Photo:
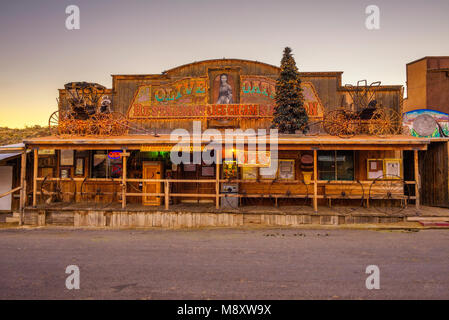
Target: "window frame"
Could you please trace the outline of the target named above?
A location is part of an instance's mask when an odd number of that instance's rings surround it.
[[[356,154],[355,150],[318,150],[317,161],[317,166],[318,176],[319,180],[326,181],[356,181],[355,177],[356,175],[355,171],[356,165]],[[352,179],[339,179],[338,174],[338,152],[351,152],[352,154],[352,168],[353,170]],[[333,173],[334,179],[328,180],[330,179],[322,179],[321,173],[323,172],[320,168],[320,159],[319,161],[320,152],[332,152],[333,154],[332,156],[334,160],[333,163],[334,168]],[[325,171],[326,173],[331,171]]]

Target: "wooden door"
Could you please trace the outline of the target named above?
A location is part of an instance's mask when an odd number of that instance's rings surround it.
[[[162,175],[162,164],[159,162],[143,162],[143,179],[161,179]],[[143,193],[162,193],[162,183],[158,182],[143,182]],[[161,205],[162,201],[162,196],[143,196],[143,205],[152,205],[154,206]]]

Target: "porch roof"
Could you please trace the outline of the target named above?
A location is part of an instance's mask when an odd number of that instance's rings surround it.
[[[279,150],[296,150],[316,148],[319,149],[394,149],[411,150],[415,149],[426,150],[426,145],[430,143],[430,139],[398,135],[381,137],[362,135],[346,138],[326,135],[308,136],[289,134],[279,134],[278,139]],[[76,136],[66,137],[52,136],[33,138],[23,141],[28,148],[40,147],[44,148],[65,149],[94,149],[115,148],[140,149],[141,146],[168,146],[177,144],[178,140],[172,141],[169,134],[162,134],[157,136],[151,135],[133,135],[104,137],[92,136]],[[213,139],[201,137],[201,144],[209,144]],[[235,141],[242,142],[245,138],[238,135]],[[268,134],[265,139],[269,144],[270,138]]]

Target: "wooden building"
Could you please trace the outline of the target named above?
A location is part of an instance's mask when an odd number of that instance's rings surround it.
[[[404,112],[421,109],[428,109],[442,112],[449,113],[449,56],[427,56],[409,63],[406,65],[407,89],[407,97],[404,101]]]
[[[403,118],[404,126],[409,129],[405,131],[413,136],[427,138],[432,142],[428,146],[428,151],[419,153],[420,167],[419,171],[422,177],[422,186],[421,190],[422,204],[428,206],[449,207],[449,165],[448,161],[449,123],[449,56],[427,56],[411,62],[406,65],[407,85],[407,97],[404,101],[404,114]],[[409,178],[413,178],[412,169],[406,169],[405,174]],[[409,160],[413,156],[409,153],[405,153],[404,157]]]
[[[59,109],[51,121],[57,120],[54,136],[30,139],[24,142],[27,150],[33,150],[32,203],[28,203],[30,216],[51,207],[55,202],[72,203],[74,210],[80,210],[82,204],[101,205],[119,206],[122,213],[131,208],[168,210],[182,204],[206,205],[210,203],[223,212],[257,205],[270,206],[299,205],[310,207],[317,214],[320,206],[373,206],[384,207],[387,201],[401,207],[406,202],[419,208],[419,196],[418,151],[427,150],[428,139],[399,135],[377,136],[363,133],[342,137],[326,134],[321,127],[324,117],[333,110],[354,110],[357,106],[353,93],[360,88],[341,85],[342,72],[311,72],[301,73],[303,92],[311,126],[309,133],[281,135],[274,141],[274,134],[250,131],[270,128],[273,119],[275,86],[279,71],[278,67],[259,62],[236,59],[219,59],[191,63],[153,75],[112,75],[113,84],[111,89],[102,89],[100,98],[92,99],[99,108],[107,101],[114,122],[106,122],[104,116],[95,115],[89,118],[92,128],[87,125],[79,129],[85,119],[72,119],[74,94],[71,85],[59,90]],[[386,106],[402,114],[402,86],[374,86],[371,98],[380,106]],[[181,151],[177,140],[173,140],[174,129],[198,140],[189,146],[189,160],[173,164],[172,153]],[[404,150],[412,153],[411,165],[414,175],[412,181],[404,178]],[[238,129],[231,146],[215,136],[232,129]],[[266,149],[252,150],[248,142],[255,137],[267,139]],[[207,163],[203,160],[198,163],[188,163],[206,153],[218,163]],[[277,163],[277,170],[267,174],[267,165]],[[115,135],[116,124],[127,127]],[[217,149],[208,148],[214,140]],[[199,138],[195,128],[201,128]],[[85,89],[76,94],[86,94]]]

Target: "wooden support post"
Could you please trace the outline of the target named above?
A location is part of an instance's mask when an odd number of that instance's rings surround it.
[[[216,197],[215,203],[216,201],[216,209],[219,209],[220,205],[220,181],[219,183],[220,175],[220,165],[219,160],[220,158],[218,152],[214,151],[216,152],[216,189],[215,187],[216,191],[215,199]]]
[[[27,153],[26,155],[26,150],[25,148],[21,156],[21,166],[20,185],[21,187],[19,205],[20,214],[19,225],[23,225],[23,220],[24,210],[26,203],[26,199],[27,195],[26,190],[26,161]]]
[[[126,150],[123,150],[122,163],[122,208],[124,209],[126,206],[126,197],[127,183],[126,178],[127,180],[127,159]]]
[[[420,208],[420,196],[421,184],[419,170],[419,165],[418,150],[414,150],[414,165],[415,185],[415,201],[416,209],[419,210]]]
[[[317,149],[313,150],[314,160],[314,167],[313,171],[314,183],[314,192],[313,203],[313,207],[316,214],[318,212],[317,195]]]
[[[164,201],[165,205],[165,209],[168,210],[169,208],[169,181],[167,180],[165,181],[164,182],[164,193],[165,199]]]
[[[37,186],[38,168],[38,151],[39,150],[35,149],[33,151],[34,160],[33,171],[33,206],[35,207],[37,204]]]

